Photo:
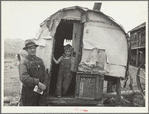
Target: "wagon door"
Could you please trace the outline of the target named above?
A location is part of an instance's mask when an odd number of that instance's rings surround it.
[[[83,24],[78,22],[74,22],[73,25],[73,31],[72,40],[72,44],[73,50],[71,56],[71,71],[73,72],[77,72],[78,68],[78,65],[81,59],[82,49],[82,43],[83,29]]]

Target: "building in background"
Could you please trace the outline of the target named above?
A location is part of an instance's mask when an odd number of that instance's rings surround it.
[[[146,40],[145,42],[146,36],[146,22],[145,22],[140,25],[134,28],[128,32],[130,34],[130,38],[129,39],[131,43],[131,62],[130,64],[135,66],[137,67],[142,63],[140,62],[145,61],[145,53],[146,43],[145,45]]]

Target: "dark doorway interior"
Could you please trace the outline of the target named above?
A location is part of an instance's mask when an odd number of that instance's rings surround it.
[[[55,36],[55,42],[54,55],[55,59],[59,59],[59,57],[63,55],[64,51],[64,40],[72,40],[73,28],[73,21],[71,21],[61,20],[61,21],[57,28]],[[58,71],[59,69],[59,65],[58,65],[53,62],[52,63],[52,69],[51,74],[50,87],[49,94],[53,96],[55,92],[57,80]],[[75,72],[74,74],[71,85],[70,86],[66,94],[66,96],[74,96],[75,90]]]

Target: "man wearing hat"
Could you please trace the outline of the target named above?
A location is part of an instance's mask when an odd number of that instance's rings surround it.
[[[23,48],[28,54],[21,64],[20,65],[20,71],[19,69],[20,75],[20,79],[23,84],[22,91],[21,99],[23,104],[23,106],[45,106],[47,105],[46,100],[46,89],[48,85],[48,75],[45,70],[45,67],[43,62],[40,58],[36,56],[36,48],[39,46],[32,41],[28,41],[28,39],[25,43],[25,47]]]

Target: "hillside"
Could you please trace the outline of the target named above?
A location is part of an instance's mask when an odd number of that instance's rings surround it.
[[[15,55],[21,50],[22,50],[22,49],[24,46],[24,40],[18,39],[4,39],[4,53],[5,57],[4,55],[5,59],[8,58],[14,58]]]

